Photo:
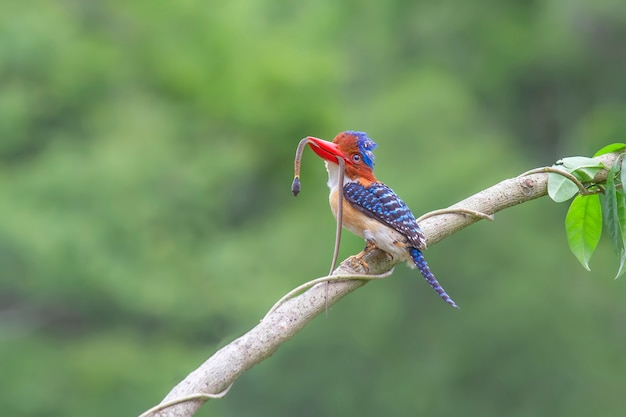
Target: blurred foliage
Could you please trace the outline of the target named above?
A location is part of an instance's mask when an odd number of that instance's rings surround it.
[[[365,130],[379,143],[377,172],[418,214],[446,206],[503,179],[571,154],[587,155],[606,144],[626,139],[626,48],[626,9],[620,1],[367,1],[134,1],[7,1],[0,16],[0,353],[0,407],[8,415],[32,416],[135,415],[159,401],[167,391],[216,349],[254,325],[275,300],[297,284],[326,273],[332,251],[334,223],[327,205],[326,173],[312,152],[304,155],[301,196],[294,200],[289,191],[295,145],[305,135],[330,138],[343,129]],[[419,415],[438,416],[617,415],[623,412],[622,388],[626,382],[626,308],[623,279],[615,282],[612,249],[601,243],[588,274],[569,253],[562,227],[566,209],[545,199],[497,214],[495,223],[480,223],[429,249],[427,256],[441,283],[462,307],[460,312],[447,307],[412,270],[399,266],[393,278],[365,286],[308,327],[272,357],[240,378],[226,399],[207,404],[198,415]],[[341,256],[357,253],[364,243],[345,233]]]

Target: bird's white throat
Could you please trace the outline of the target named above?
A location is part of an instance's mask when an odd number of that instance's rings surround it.
[[[324,161],[325,163],[326,169],[328,173],[328,179],[327,184],[330,190],[337,188],[339,181],[339,165],[335,163],[332,163],[328,161]],[[354,181],[344,175],[343,185]]]

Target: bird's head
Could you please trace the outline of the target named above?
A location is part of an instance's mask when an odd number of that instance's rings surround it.
[[[363,132],[351,131],[346,131],[337,135],[332,142],[313,137],[308,137],[308,143],[312,150],[319,156],[330,163],[338,164],[338,158],[342,158],[345,163],[345,175],[349,178],[354,180],[358,177],[371,181],[376,181],[373,172],[375,158],[373,152],[377,144]]]

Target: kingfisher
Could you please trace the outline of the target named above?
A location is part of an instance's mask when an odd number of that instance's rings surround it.
[[[366,240],[365,252],[377,248],[385,252],[394,259],[406,262],[412,268],[417,268],[426,280],[445,302],[458,309],[456,304],[439,283],[430,269],[423,254],[426,244],[426,239],[414,216],[404,201],[388,186],[376,179],[373,171],[375,159],[373,152],[377,145],[365,132],[353,131],[345,131],[337,135],[332,142],[309,136],[307,142],[311,149],[324,160],[328,174],[329,200],[333,216],[337,217],[339,201],[339,187],[342,187],[343,194],[342,207],[342,224],[344,228]],[[339,184],[339,159],[343,160],[345,169],[343,184]]]

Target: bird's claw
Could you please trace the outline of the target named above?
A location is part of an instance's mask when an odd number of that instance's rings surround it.
[[[374,241],[372,240],[366,240],[366,246],[361,252],[354,256],[355,260],[360,263],[364,270],[368,272],[369,274],[369,266],[367,262],[363,259],[367,254],[373,250],[377,249],[377,247]]]
[[[366,240],[366,246],[361,252],[354,256],[354,259],[359,263],[360,263],[364,270],[369,274],[369,267],[368,263],[363,258],[370,252],[374,250],[380,250],[376,244],[374,240]],[[387,255],[391,256],[390,254]]]
[[[362,268],[365,272],[365,274],[369,274],[369,267],[368,263],[364,260],[364,256],[366,255],[368,251],[364,250],[359,253],[358,254],[353,256],[352,258],[361,265]]]

